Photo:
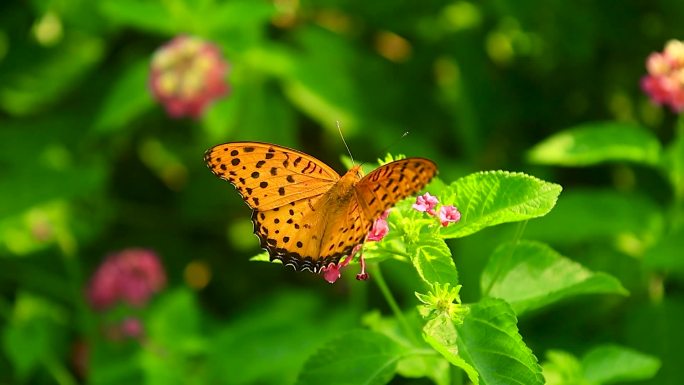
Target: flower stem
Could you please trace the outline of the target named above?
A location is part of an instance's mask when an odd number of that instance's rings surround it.
[[[380,269],[379,264],[375,263],[373,267],[373,281],[375,281],[396,318],[407,336],[413,344],[418,344],[418,339],[409,324],[392,294],[384,279]]]

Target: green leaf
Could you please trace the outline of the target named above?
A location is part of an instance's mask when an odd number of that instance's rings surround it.
[[[605,384],[626,381],[630,381],[643,380],[651,378],[656,374],[660,367],[660,361],[656,358],[625,347],[614,345],[605,345],[594,348],[583,356],[582,361],[585,377],[590,381],[597,383]]]
[[[148,80],[150,59],[146,58],[130,65],[114,84],[112,88],[105,99],[98,116],[94,129],[99,132],[105,132],[118,130],[126,126],[134,119],[153,106],[154,102],[148,89],[147,80]]]
[[[494,251],[481,277],[481,288],[483,295],[504,299],[510,304],[518,315],[531,310],[539,308],[566,298],[583,294],[628,294],[617,279],[605,273],[596,273],[569,259],[564,257],[548,246],[538,242],[522,241],[517,243],[503,244]]]
[[[517,319],[511,307],[504,300],[489,298],[485,298],[478,303],[473,304],[461,325],[456,325],[458,354],[478,371],[481,383],[485,385],[512,384],[521,384],[532,385],[545,383],[536,358],[523,341],[517,329]]]
[[[354,68],[359,53],[353,49],[347,40],[336,34],[317,27],[303,26],[297,29],[297,42],[301,47],[288,73],[283,74],[283,90],[288,99],[298,108],[331,133],[336,132],[336,120],[341,121],[348,136],[353,135],[359,128],[359,116],[361,112],[361,106],[357,88],[345,80],[353,77]],[[330,76],[329,68],[335,68],[336,76]]]
[[[410,258],[419,275],[428,286],[435,283],[448,283],[454,285],[458,284],[458,274],[452,257],[449,249],[445,241],[430,234],[425,234],[429,236],[421,236],[416,244],[409,247]]]
[[[442,238],[453,238],[462,237],[476,232],[486,227],[504,223],[525,220],[542,216],[546,214],[553,208],[562,189],[560,185],[550,183],[522,173],[514,173],[503,171],[489,171],[476,173],[457,180],[439,195],[440,203],[447,205],[454,205],[462,212],[461,220],[440,229]]]
[[[684,250],[684,226],[667,235],[651,248],[645,252],[643,261],[645,266],[651,269],[658,270],[660,269],[675,272],[684,273],[684,258],[682,258],[682,250]]]
[[[317,350],[319,346],[334,336],[338,336],[341,330],[347,330],[351,324],[358,323],[358,313],[349,307],[334,307],[322,296],[310,290],[306,291],[283,290],[271,296],[263,296],[255,297],[244,311],[236,312],[228,323],[222,324],[219,332],[211,334],[210,345],[206,366],[208,373],[201,383],[208,384],[293,384],[305,360]],[[321,280],[320,285],[329,285]],[[230,373],[229,379],[225,374]]]
[[[382,317],[379,311],[373,311],[367,314],[363,318],[363,325],[376,332],[383,334],[409,349],[415,352],[419,352],[418,354],[408,355],[397,363],[397,374],[404,377],[411,378],[427,377],[433,380],[437,385],[446,385],[450,384],[450,371],[449,362],[437,354],[431,355],[426,355],[425,353],[429,346],[422,341],[417,342],[414,335],[410,335],[405,334],[414,330],[416,336],[423,327],[423,320],[415,309],[408,312],[403,315],[405,323],[408,327],[402,327],[402,323],[398,322],[395,317]]]
[[[146,323],[146,330],[151,340],[162,345],[167,349],[193,352],[202,348],[204,344],[200,337],[200,314],[193,293],[186,289],[181,289],[164,293],[153,306]]]
[[[479,385],[479,376],[476,370],[458,354],[457,339],[456,329],[453,322],[447,314],[441,314],[427,322],[423,329],[423,338],[430,345],[453,365],[462,369],[468,376],[471,382],[475,385]]]
[[[60,45],[48,49],[31,46],[18,46],[12,48],[19,54],[10,56],[4,64],[4,69],[0,73],[0,107],[9,113],[15,115],[27,115],[56,101],[60,98],[84,76],[92,68],[98,63],[104,53],[104,44],[100,39],[78,34],[66,38]]]
[[[569,353],[558,350],[550,350],[546,352],[546,360],[542,365],[544,377],[547,385],[591,385],[584,377],[582,365],[576,357]]]
[[[25,379],[40,365],[46,364],[48,360],[57,358],[63,347],[59,336],[64,335],[65,331],[62,327],[66,317],[64,311],[46,300],[20,291],[17,295],[14,309],[11,318],[2,331],[2,345],[5,355],[12,364],[19,379]]]
[[[559,201],[555,209],[547,216],[539,220],[530,222],[526,227],[526,236],[556,244],[568,244],[605,239],[613,240],[618,239],[629,240],[633,239],[637,241],[637,246],[640,250],[648,245],[663,231],[663,219],[660,208],[649,199],[641,195],[609,190],[575,190],[566,192]]]
[[[675,196],[684,201],[684,124],[680,118],[678,124],[678,131],[674,140],[670,143],[666,149],[663,165],[663,169],[668,176],[671,184],[675,192]]]
[[[309,358],[302,369],[296,383],[300,385],[316,385],[320,384],[337,385],[357,384],[378,385],[388,383],[394,376],[397,364],[406,353],[405,348],[391,339],[379,333],[363,330],[357,330],[348,332],[326,343],[324,347]]]
[[[100,8],[100,12],[111,21],[122,26],[130,26],[142,30],[155,33],[167,34],[171,35],[179,32],[177,26],[179,23],[174,15],[178,14],[181,9],[176,9],[177,13],[172,13],[172,11],[168,6],[169,2],[126,0],[104,0],[99,2]],[[183,3],[175,2],[176,6]]]
[[[548,138],[531,149],[528,154],[529,162],[540,164],[567,166],[587,166],[609,161],[627,161],[649,165],[656,165],[660,162],[661,154],[661,146],[657,138],[645,129],[628,123],[612,122],[604,122],[581,125],[558,133]]]

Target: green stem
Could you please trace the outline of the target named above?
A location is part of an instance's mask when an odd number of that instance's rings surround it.
[[[375,281],[399,323],[407,336],[413,344],[418,344],[418,339],[403,314],[387,285],[380,270],[379,264],[375,263],[373,266],[373,275],[372,279]]]

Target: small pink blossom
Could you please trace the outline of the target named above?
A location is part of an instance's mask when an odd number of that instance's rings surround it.
[[[180,35],[159,48],[152,57],[149,84],[154,97],[165,107],[169,115],[175,118],[185,116],[199,117],[210,103],[228,92],[228,86],[225,79],[228,67],[219,50],[215,45],[196,37]]]
[[[323,276],[324,279],[331,284],[336,282],[341,276],[340,269],[340,265],[332,263],[328,264],[330,265],[321,268],[321,272]]]
[[[143,336],[143,325],[141,321],[137,318],[131,317],[126,317],[122,322],[120,326],[121,332],[125,337],[136,338]]]
[[[646,64],[648,75],[644,76],[641,81],[641,86],[644,92],[648,94],[654,103],[662,105],[669,105],[672,110],[676,112],[684,111],[684,43],[677,40],[672,40],[667,43],[663,52],[656,52],[651,54],[648,58]]]
[[[389,230],[389,227],[386,219],[388,214],[389,209],[380,217],[374,222],[372,227],[366,238],[367,240],[372,241],[379,241],[383,239],[387,234]]]
[[[444,205],[440,207],[438,216],[442,226],[446,226],[450,223],[457,222],[461,219],[461,214],[456,207],[449,205]]]
[[[437,198],[426,192],[425,194],[416,198],[416,203],[412,205],[412,208],[416,210],[421,212],[425,212],[432,216],[436,215],[434,209],[439,202]]]
[[[337,281],[341,276],[341,269],[346,267],[350,263],[353,258],[362,248],[362,243],[354,247],[349,255],[344,258],[343,260],[336,264],[332,263],[320,269],[320,273],[322,274],[324,279],[331,284]],[[366,266],[365,260],[362,253],[359,254],[361,267],[361,271],[356,277],[357,280],[364,280],[368,279],[368,275],[365,270]]]
[[[93,307],[98,310],[103,310],[110,307],[119,302],[123,302],[133,306],[140,307],[144,306],[153,294],[161,290],[166,285],[166,276],[163,268],[156,254],[151,250],[131,248],[109,255],[92,276],[87,292],[89,300]]]

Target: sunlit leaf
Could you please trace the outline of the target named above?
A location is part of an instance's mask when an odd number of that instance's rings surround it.
[[[579,264],[562,256],[545,244],[529,241],[516,242],[500,245],[491,256],[481,276],[481,289],[484,295],[505,299],[519,315],[527,311],[539,308],[566,298],[583,294],[616,294],[627,295],[626,291],[617,279],[605,273],[591,271]]]
[[[409,247],[409,252],[411,260],[418,273],[426,284],[447,283],[454,285],[458,283],[458,276],[454,262],[449,249],[444,240],[436,237],[432,234],[426,234],[426,236],[419,238],[416,243]]]
[[[486,298],[472,305],[462,324],[456,325],[458,354],[478,371],[481,384],[490,385],[526,384],[531,385],[545,383],[535,356],[522,340],[517,328],[517,320],[514,312],[507,303],[499,299]]]
[[[653,356],[641,353],[625,347],[614,345],[605,345],[594,348],[582,357],[582,363],[585,377],[593,383],[607,384],[612,383],[628,381],[644,380],[653,377],[659,369],[661,364],[659,360]]]
[[[550,183],[522,173],[514,173],[502,171],[490,171],[477,173],[458,179],[439,195],[440,203],[454,205],[459,209],[462,215],[461,220],[441,229],[441,236],[445,238],[453,238],[466,236],[487,227],[503,223],[525,220],[545,215],[553,208],[561,191],[561,185]]]
[[[660,162],[661,152],[661,146],[656,137],[643,128],[631,124],[616,122],[607,122],[603,123],[591,123],[572,128],[553,135],[537,145],[528,153],[528,157],[531,162],[539,164],[570,166],[586,166],[609,161],[628,161],[650,165],[655,165]]]

